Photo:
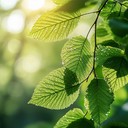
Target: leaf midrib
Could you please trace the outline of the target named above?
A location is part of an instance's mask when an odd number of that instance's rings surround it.
[[[78,16],[65,20],[55,24],[50,25],[46,27],[41,28],[36,31],[30,33],[36,33],[42,30],[53,26],[54,27],[57,25],[61,24],[65,22],[69,22],[71,20],[77,19],[78,18],[82,16],[83,15],[78,15]],[[33,30],[34,28],[36,26],[33,26]]]
[[[78,86],[80,85],[78,84],[76,85],[71,87],[65,88],[67,89],[64,88],[53,93],[51,93],[45,96],[41,96],[44,97],[48,97],[52,95],[54,95],[58,93],[60,93],[64,91],[65,92],[67,90],[69,90]]]

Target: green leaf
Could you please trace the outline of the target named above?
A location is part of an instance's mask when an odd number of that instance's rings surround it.
[[[128,83],[128,62],[122,57],[114,57],[109,59],[104,63],[103,72],[104,76],[107,81],[107,82],[112,90],[115,91],[124,86]]]
[[[30,99],[29,103],[44,107],[51,109],[63,109],[69,107],[77,98],[79,94],[79,86],[78,81],[75,74],[71,71],[67,69],[63,68],[60,68],[52,72],[41,81],[35,90],[31,100]]]
[[[72,0],[51,0],[56,4],[63,5],[64,4]]]
[[[104,21],[98,25],[97,32],[97,43],[99,44],[104,42],[108,40],[113,40],[114,38],[113,33],[112,33],[110,28],[108,24],[108,21]],[[92,41],[94,41],[93,39]]]
[[[96,52],[96,63],[97,65],[101,65],[109,58],[116,56],[124,56],[124,51],[118,48],[116,48],[108,46],[103,46],[99,45]]]
[[[77,13],[58,12],[48,12],[50,13],[46,13],[46,14],[41,16],[36,22],[33,27],[30,33],[30,37],[31,36],[37,39],[41,39],[47,41],[55,41],[63,39],[67,37],[72,31],[76,26],[79,20],[80,15],[77,11]]]
[[[121,7],[119,3],[115,1],[111,0],[109,0],[106,5],[102,10],[100,14],[101,17],[105,20],[109,19],[111,17],[118,17],[120,12],[118,11],[120,11],[120,7]]]
[[[80,109],[76,108],[72,110],[71,110],[58,121],[54,128],[94,128],[93,123],[92,121],[88,120],[84,117],[85,115]]]
[[[128,8],[128,1],[126,0],[124,0],[123,5],[126,5],[124,6]]]
[[[106,115],[109,111],[111,103],[112,105],[113,99],[113,93],[111,92],[110,91],[109,87],[106,82],[105,80],[101,79],[93,79],[89,85],[87,91],[87,98],[89,102],[89,109],[91,113],[92,117],[92,118],[94,121],[95,122],[100,125],[107,117]]]
[[[124,13],[124,18],[128,19],[128,8]]]
[[[127,35],[128,33],[128,21],[124,19],[120,18],[111,18],[109,21],[109,26],[110,26],[113,33],[118,36],[123,37]]]
[[[68,41],[64,46],[62,50],[62,51],[61,55],[64,66],[76,74],[76,75],[80,82],[81,81],[86,78],[91,71],[93,66],[93,54],[92,47],[88,40],[81,36],[76,36],[78,37],[75,37]]]

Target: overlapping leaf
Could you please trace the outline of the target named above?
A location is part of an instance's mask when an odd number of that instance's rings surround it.
[[[42,80],[35,90],[31,100],[28,102],[36,105],[52,109],[63,109],[70,106],[77,98],[79,93],[79,86],[78,81],[75,74],[71,71],[67,69],[63,68],[60,68],[52,72]]]
[[[124,37],[124,36],[128,35],[128,20],[127,20],[124,18],[111,18],[109,21],[109,25],[111,28],[112,32],[116,35],[120,37]]]
[[[111,0],[109,0],[106,5],[102,10],[100,14],[101,17],[105,20],[111,17],[119,16],[120,7],[121,7],[119,3],[115,1]]]
[[[115,91],[124,86],[127,84],[128,84],[128,62],[122,57],[113,57],[115,58],[111,58],[107,60],[104,64],[103,71],[104,76],[108,83],[110,87],[113,91]]]
[[[80,81],[86,78],[92,69],[93,63],[93,52],[92,47],[88,40],[81,36],[77,36],[79,37],[75,37],[70,40],[65,44],[61,54],[63,63],[64,63],[64,66],[73,72],[76,73],[77,77]]]
[[[105,81],[106,80],[100,79],[96,79],[92,80],[88,87],[87,92],[87,97],[89,104],[89,109],[91,113],[92,117],[97,124],[101,124],[107,117],[106,115],[108,112],[110,108],[110,106],[113,101],[113,93],[111,92],[110,91],[109,87]]]
[[[72,31],[76,26],[79,20],[80,15],[77,11],[77,13],[58,12],[51,12],[41,16],[36,22],[33,27],[30,33],[30,37],[31,36],[37,39],[40,39],[48,41],[54,41],[63,39],[67,37]]]
[[[124,6],[128,8],[128,1],[126,0],[124,0],[123,3]]]
[[[96,53],[96,63],[97,65],[101,65],[109,58],[116,56],[124,56],[124,51],[118,48],[111,47],[109,46],[105,46],[99,45]]]
[[[99,44],[109,40],[114,40],[114,37],[108,24],[108,21],[105,21],[103,22],[98,25],[97,32],[97,43]]]
[[[72,110],[71,110],[64,116],[59,120],[54,128],[94,128],[92,121],[86,119],[84,116],[85,115],[80,109],[76,108]]]

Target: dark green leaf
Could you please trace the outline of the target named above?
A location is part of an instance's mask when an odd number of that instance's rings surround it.
[[[107,41],[103,41],[103,42],[99,44],[103,46],[108,46],[112,47],[119,48],[119,44],[117,43],[113,40],[105,40]]]
[[[128,8],[124,13],[124,16],[127,20],[128,18]]]
[[[63,109],[70,106],[77,98],[79,94],[79,86],[78,81],[75,74],[71,71],[67,69],[63,68],[61,68],[52,72],[41,81],[35,90],[31,100],[28,102],[36,105],[52,109]]]
[[[107,113],[109,112],[110,106],[112,104],[113,100],[113,93],[111,92],[110,91],[109,87],[106,82],[105,80],[101,79],[95,79],[93,80],[92,80],[88,87],[87,92],[87,97],[89,104],[89,109],[91,113],[92,117],[92,118],[96,123],[100,125],[107,117]]]
[[[109,20],[109,24],[113,33],[118,36],[123,37],[127,35],[128,33],[128,21],[124,19],[117,18],[113,18]]]
[[[63,64],[64,62],[64,66],[76,74],[78,79],[80,80],[78,81],[80,81],[86,78],[92,69],[93,63],[93,50],[91,45],[89,41],[88,43],[88,40],[81,36],[77,36],[79,37],[75,37],[70,40],[65,44],[63,49],[62,50],[62,55],[61,53]]]

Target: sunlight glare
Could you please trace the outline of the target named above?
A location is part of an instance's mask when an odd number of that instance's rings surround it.
[[[24,27],[24,24],[25,18],[22,12],[23,11],[17,10],[15,11],[13,11],[7,18],[3,25],[4,25],[4,27],[8,32],[16,34],[17,33],[23,32],[22,31]]]
[[[25,9],[35,11],[41,9],[45,4],[45,0],[34,0],[36,1],[32,0],[24,0],[23,2],[23,6]]]
[[[3,10],[8,10],[14,8],[16,4],[18,1],[19,0],[0,0],[0,8],[5,9]]]

